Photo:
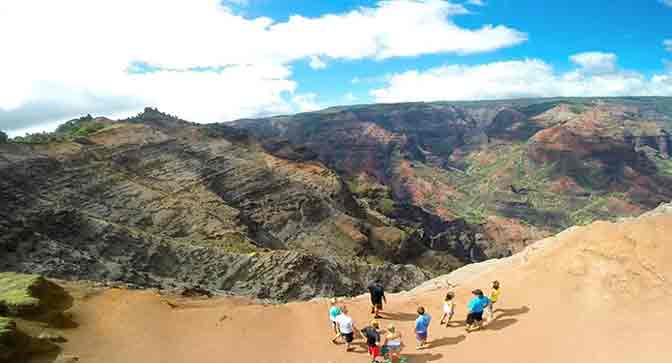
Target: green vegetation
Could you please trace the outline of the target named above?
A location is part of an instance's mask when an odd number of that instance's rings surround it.
[[[143,111],[135,116],[128,118],[122,121],[129,122],[134,122],[138,123],[149,122],[159,122],[170,121],[187,122],[182,120],[176,116],[165,113],[160,111],[156,108],[149,107],[145,107]]]
[[[73,120],[67,122],[56,129],[55,134],[62,135],[68,138],[85,137],[98,131],[106,127],[107,126],[101,123],[96,123],[91,115],[86,115],[86,116]]]
[[[392,199],[386,198],[384,198],[379,201],[379,205],[380,211],[384,214],[388,215],[394,212],[395,208],[395,203]]]
[[[14,330],[14,324],[13,320],[8,318],[2,317],[0,315],[0,339],[3,337],[7,336],[7,334],[11,334]]]
[[[466,167],[464,172],[434,167],[416,162],[415,172],[418,177],[433,184],[438,182],[453,187],[457,192],[447,196],[436,195],[434,200],[429,201],[433,207],[441,207],[447,209],[470,223],[477,224],[484,223],[489,215],[496,215],[517,219],[524,224],[558,231],[573,225],[589,223],[599,219],[611,220],[619,217],[609,210],[608,204],[611,199],[628,199],[624,194],[602,192],[608,179],[598,167],[586,171],[574,180],[579,187],[576,193],[571,192],[554,192],[556,165],[551,163],[543,165],[533,164],[526,156],[526,143],[514,143],[475,153],[465,160]],[[659,168],[672,176],[672,160],[659,159]]]
[[[192,240],[188,239],[176,240],[175,243],[179,244],[212,248],[216,248],[224,252],[236,254],[249,254],[262,251],[262,250],[242,235],[237,233],[232,233],[224,238],[213,240]]]
[[[653,159],[657,167],[660,174],[670,177],[672,177],[672,159],[665,159],[659,156],[654,156]]]
[[[95,120],[91,115],[86,115],[86,116],[71,120],[59,126],[54,132],[48,133],[47,132],[28,134],[24,136],[15,137],[12,141],[17,143],[32,144],[43,144],[63,142],[68,142],[81,137],[86,137],[107,127],[108,127],[108,124]]]
[[[27,275],[8,272],[0,273],[0,311],[4,311],[13,316],[19,312],[35,310],[39,307],[40,301],[32,294],[31,289],[40,282],[41,277],[36,275]]]
[[[59,314],[72,306],[73,300],[71,296],[61,287],[53,283],[38,275],[32,275],[9,272],[0,273],[0,313],[7,316],[14,316],[27,317]]]

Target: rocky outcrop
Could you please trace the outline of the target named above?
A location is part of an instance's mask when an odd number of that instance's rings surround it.
[[[71,296],[60,286],[38,275],[23,275],[10,272],[2,272],[0,275],[0,315],[12,317],[38,317],[43,318],[47,315],[52,314],[59,314],[68,309],[72,306],[73,300]]]
[[[61,323],[68,321],[68,317],[63,313],[73,305],[73,298],[60,286],[38,275],[26,275],[3,271],[0,275],[0,362],[15,363],[24,362],[34,355],[58,351],[60,349],[57,343],[63,342],[61,337],[49,332],[50,329],[64,327]],[[23,330],[24,326],[32,325],[29,330]],[[20,325],[13,319],[20,318]],[[35,326],[34,321],[39,323]]]
[[[81,279],[99,281],[118,281],[141,287],[172,289],[197,286],[216,293],[231,293],[278,301],[312,298],[316,296],[351,295],[361,293],[372,279],[381,277],[391,291],[407,289],[429,278],[429,274],[413,266],[385,264],[375,266],[339,257],[322,257],[294,251],[258,252],[245,254],[227,252],[217,248],[182,243],[138,232],[89,217],[71,209],[40,214],[25,222],[21,243],[10,244],[15,239],[4,237],[0,245],[5,247],[0,269],[35,272],[65,279]]]
[[[428,274],[413,266],[392,266],[384,260],[375,266],[364,264],[363,254],[370,246],[366,212],[355,199],[343,179],[320,161],[312,160],[305,150],[281,141],[264,143],[278,155],[266,152],[261,144],[246,131],[222,125],[198,126],[148,108],[142,115],[115,123],[103,118],[101,127],[95,126],[96,118],[75,121],[66,129],[80,130],[82,121],[93,131],[73,139],[62,133],[52,142],[36,144],[2,144],[0,151],[0,269],[42,273],[48,276],[120,282],[163,288],[201,285],[213,291],[238,293],[279,300],[302,299],[335,292],[345,295],[361,292],[369,278],[381,272],[390,280],[390,289],[406,288],[427,278]]]

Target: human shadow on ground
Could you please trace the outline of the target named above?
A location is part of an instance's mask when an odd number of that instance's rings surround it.
[[[505,309],[503,309],[499,308],[494,310],[494,320],[496,320],[503,317],[507,317],[520,315],[528,313],[531,309],[527,306],[523,306],[519,308]]]
[[[503,309],[495,309],[493,319],[489,322],[485,323],[481,328],[475,331],[490,330],[494,330],[496,331],[504,329],[518,322],[518,319],[510,318],[511,317],[520,315],[528,313],[531,309],[527,306],[523,306],[519,308]]]
[[[417,314],[407,313],[402,313],[397,312],[393,313],[383,313],[382,316],[382,320],[388,320],[407,321],[412,321],[416,320],[418,316]]]
[[[464,320],[452,320],[446,324],[448,328],[455,328],[462,327],[466,326],[466,321]]]
[[[493,319],[487,326],[494,326],[492,325],[498,326],[496,322],[503,318],[516,316],[529,313],[531,309],[527,306],[523,306],[519,308],[503,309],[495,309]],[[508,320],[512,320],[517,321],[517,319],[505,319]],[[509,324],[510,325],[513,323]]]
[[[479,330],[494,330],[496,331],[501,330],[510,326],[518,322],[518,319],[513,318],[503,319],[496,318],[496,319],[492,321]]]
[[[442,346],[453,345],[455,345],[465,340],[466,336],[464,334],[454,337],[445,337],[438,339],[429,341],[428,344],[429,348],[434,348]]]

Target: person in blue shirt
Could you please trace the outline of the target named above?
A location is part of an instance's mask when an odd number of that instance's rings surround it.
[[[336,343],[337,339],[341,336],[338,326],[338,322],[337,321],[340,314],[341,316],[341,308],[338,304],[337,298],[332,298],[330,302],[331,302],[329,310],[329,318],[332,324],[333,329],[335,334],[334,338],[332,340],[333,343]]]
[[[415,322],[415,330],[417,342],[418,344],[416,349],[420,350],[425,348],[427,344],[428,332],[428,328],[430,324],[431,320],[431,316],[425,312],[425,308],[421,306],[417,308],[418,317]]]
[[[474,297],[468,304],[468,313],[466,321],[466,330],[469,334],[474,328],[480,328],[483,320],[483,314],[485,310],[491,303],[489,298],[485,296],[482,290],[478,289],[471,291]]]

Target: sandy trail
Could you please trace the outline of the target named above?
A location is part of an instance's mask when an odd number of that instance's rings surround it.
[[[563,233],[555,241],[529,255],[497,263],[489,271],[479,274],[455,274],[458,326],[463,321],[470,289],[478,287],[487,289],[492,278],[502,281],[502,297],[494,322],[484,330],[466,334],[461,326],[447,328],[438,324],[445,289],[426,290],[390,295],[383,327],[392,322],[402,331],[406,345],[404,352],[411,362],[445,362],[456,359],[464,363],[493,361],[519,363],[589,362],[594,363],[643,362],[672,362],[672,345],[668,343],[672,310],[672,215],[660,215],[615,224],[602,222]],[[355,352],[346,353],[343,346],[330,343],[332,333],[327,314],[328,305],[324,300],[271,306],[256,305],[243,299],[226,298],[203,301],[185,301],[176,309],[162,302],[162,297],[152,291],[131,291],[111,289],[80,303],[74,310],[81,327],[69,332],[65,352],[80,356],[82,362],[113,363],[142,362],[146,363],[171,362],[256,362],[283,363],[368,362],[366,350],[361,339]],[[419,304],[425,306],[433,317],[430,333],[430,349],[416,352],[413,331],[414,311]],[[358,327],[363,327],[369,319],[367,297],[359,297],[345,301]]]

